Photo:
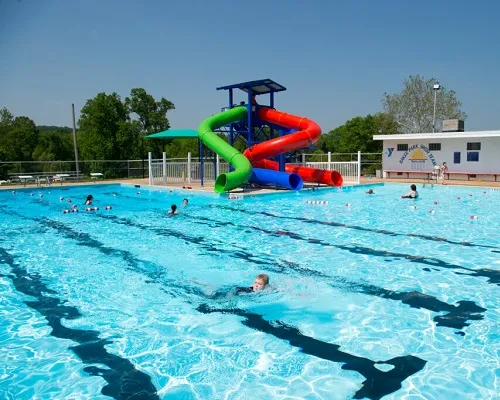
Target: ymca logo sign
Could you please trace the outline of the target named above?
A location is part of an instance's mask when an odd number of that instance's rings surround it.
[[[435,158],[431,152],[428,147],[423,144],[415,144],[408,148],[408,149],[402,156],[399,161],[400,164],[403,164],[406,158],[408,157],[412,165],[413,169],[420,169],[425,166],[425,161],[429,160],[433,166],[437,165]]]
[[[387,148],[387,156],[390,157],[392,156],[394,149],[395,148]]]

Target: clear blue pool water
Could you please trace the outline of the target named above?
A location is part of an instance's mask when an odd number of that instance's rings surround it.
[[[0,399],[388,399],[499,399],[500,385],[500,251],[499,220],[500,191],[480,188],[431,187],[419,188],[420,197],[417,201],[399,198],[409,189],[401,185],[375,185],[375,195],[365,195],[366,187],[313,191],[232,200],[182,191],[160,191],[116,185],[97,185],[67,189],[0,191],[0,379]],[[234,286],[249,286],[260,272],[271,276],[271,292],[235,296],[230,294]],[[185,196],[191,204],[172,218],[166,214],[171,203],[181,204]],[[84,212],[83,199],[91,192],[100,211]],[[63,214],[68,196],[81,207],[79,213]],[[325,204],[307,204],[308,200],[329,202]]]

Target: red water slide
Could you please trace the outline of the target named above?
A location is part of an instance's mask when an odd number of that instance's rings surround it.
[[[271,124],[295,130],[297,130],[297,132],[269,140],[252,146],[247,149],[244,154],[250,161],[254,167],[279,171],[279,163],[266,158],[306,147],[318,140],[321,134],[321,129],[318,124],[313,121],[306,118],[289,114],[265,107],[258,107],[258,115],[260,119]],[[302,177],[304,181],[308,182],[321,183],[333,186],[341,186],[343,182],[342,176],[339,172],[317,169],[308,167],[288,165],[285,165],[285,172],[290,173],[296,173]]]

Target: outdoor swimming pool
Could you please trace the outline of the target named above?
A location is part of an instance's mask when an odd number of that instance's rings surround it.
[[[409,187],[398,185],[372,186],[375,195],[365,195],[366,187],[322,190],[232,200],[182,191],[159,191],[116,185],[96,185],[69,189],[57,188],[0,192],[0,286],[2,318],[0,324],[0,399],[9,399],[307,399],[498,399],[500,367],[500,254],[499,217],[500,191],[485,188],[419,187],[420,200],[400,199]],[[212,298],[208,295],[220,289],[251,285],[258,273],[268,273],[273,289],[270,293]],[[171,203],[179,205],[186,196],[190,205],[171,218],[166,214]],[[84,212],[83,199],[91,192],[100,211]],[[81,206],[79,213],[61,214],[69,206],[68,197]],[[308,200],[329,202],[325,204],[306,204]]]

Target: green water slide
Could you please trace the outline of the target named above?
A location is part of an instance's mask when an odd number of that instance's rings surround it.
[[[218,193],[228,191],[237,187],[248,181],[252,172],[252,167],[250,161],[241,153],[215,134],[214,130],[234,122],[245,120],[247,116],[247,108],[243,106],[230,109],[212,116],[203,121],[198,128],[198,136],[203,143],[229,163],[234,167],[234,171],[227,173],[220,174],[216,179],[214,190]]]

